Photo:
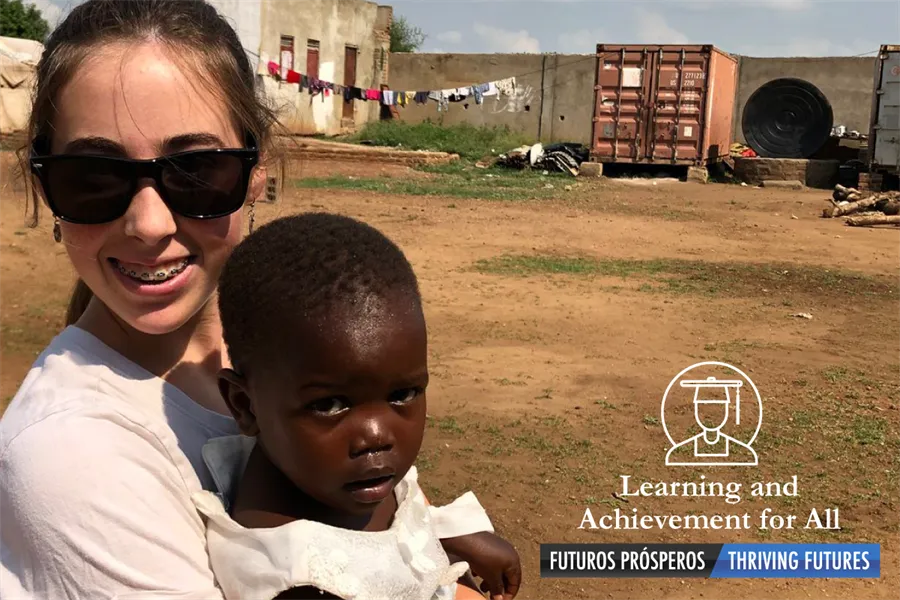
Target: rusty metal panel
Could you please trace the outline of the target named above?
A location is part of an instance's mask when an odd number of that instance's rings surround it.
[[[728,155],[731,136],[731,125],[736,85],[736,60],[710,46],[630,45],[610,45],[598,44],[592,141],[592,157],[601,162],[630,162],[668,164],[702,164]]]
[[[876,60],[872,106],[868,144],[869,168],[874,171],[900,174],[900,45],[882,45]]]

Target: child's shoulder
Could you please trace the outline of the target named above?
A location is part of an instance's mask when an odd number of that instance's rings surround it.
[[[361,600],[394,597],[429,599],[446,586],[451,586],[469,567],[464,563],[450,564],[436,534],[426,498],[418,483],[418,472],[413,467],[395,487],[397,506],[393,522],[388,530],[375,532],[351,531],[312,521],[302,520],[266,529],[251,529],[243,527],[230,516],[220,496],[206,491],[195,494],[193,498],[198,511],[205,516],[210,562],[226,598],[275,597],[282,591],[295,587],[312,586],[340,597],[353,597]]]

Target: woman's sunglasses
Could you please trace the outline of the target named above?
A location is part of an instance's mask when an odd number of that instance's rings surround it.
[[[46,200],[55,217],[67,222],[79,224],[100,224],[117,220],[125,214],[137,191],[141,179],[152,179],[162,199],[173,213],[193,219],[209,219],[223,217],[238,211],[244,204],[253,169],[259,161],[259,151],[251,138],[245,149],[214,149],[191,151],[145,160],[136,160],[93,155],[42,155],[38,150],[41,144],[35,143],[30,160],[31,171],[41,182]]]

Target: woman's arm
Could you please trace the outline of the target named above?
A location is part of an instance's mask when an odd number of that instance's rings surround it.
[[[85,411],[56,413],[6,441],[0,460],[0,554],[0,598],[164,598],[220,600],[223,593],[216,587],[206,551],[204,526],[190,499],[188,486],[160,440],[144,427],[114,411]]]

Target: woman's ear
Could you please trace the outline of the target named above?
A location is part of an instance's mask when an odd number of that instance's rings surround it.
[[[260,433],[256,417],[253,411],[253,401],[248,391],[246,379],[235,371],[228,368],[219,370],[218,379],[219,389],[233,417],[244,435],[254,437]]]
[[[268,171],[267,167],[263,165],[257,165],[252,173],[251,178],[247,201],[252,203],[261,199],[265,190]]]

